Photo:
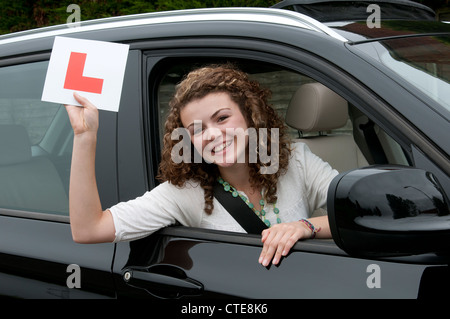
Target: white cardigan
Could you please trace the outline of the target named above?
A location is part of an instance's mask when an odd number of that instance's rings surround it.
[[[196,182],[188,182],[184,187],[176,187],[166,181],[140,197],[126,202],[122,202],[110,208],[113,218],[116,232],[115,242],[134,240],[144,237],[162,228],[178,222],[186,226],[197,227],[246,233],[243,229],[215,198],[213,213],[209,215],[204,212],[204,191]],[[277,194],[278,198],[276,206],[279,210],[279,216],[282,222],[289,222],[309,217],[318,208],[326,206],[327,191],[331,180],[339,173],[327,163],[312,153],[306,144],[295,142],[286,174],[279,176]],[[276,217],[273,211],[273,205],[265,205],[266,217],[272,225],[276,224]]]

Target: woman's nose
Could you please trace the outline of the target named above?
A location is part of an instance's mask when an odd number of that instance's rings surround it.
[[[206,128],[203,134],[203,140],[212,141],[221,136],[222,135],[222,131],[216,127],[209,127],[207,128]]]

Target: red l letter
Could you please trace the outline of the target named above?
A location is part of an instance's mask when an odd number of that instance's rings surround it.
[[[103,79],[88,77],[84,77],[83,74],[87,53],[71,52],[64,85],[64,88],[74,90],[101,94],[102,90],[103,83]]]

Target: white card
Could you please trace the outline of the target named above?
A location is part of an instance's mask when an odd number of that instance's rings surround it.
[[[42,101],[75,105],[81,105],[73,98],[73,91],[78,93],[92,102],[98,109],[117,112],[118,113],[127,58],[128,56],[129,45],[101,41],[87,40],[57,36],[55,38],[48,68],[42,96]]]

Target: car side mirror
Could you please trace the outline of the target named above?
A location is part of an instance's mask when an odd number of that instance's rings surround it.
[[[448,198],[435,176],[431,173],[417,168],[401,166],[371,166],[342,173],[333,179],[328,190],[328,216],[332,235],[334,240],[339,247],[351,255],[377,257],[410,255],[424,253],[450,253],[450,211]]]

